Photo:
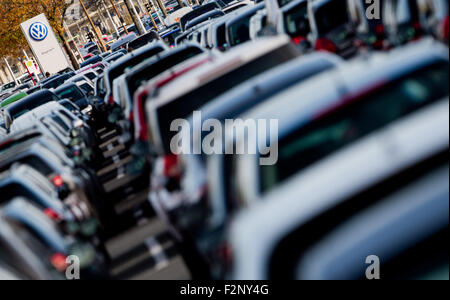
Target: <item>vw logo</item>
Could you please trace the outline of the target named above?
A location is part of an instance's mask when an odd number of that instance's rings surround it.
[[[40,41],[44,40],[47,36],[48,32],[48,30],[47,26],[40,22],[36,22],[32,24],[29,29],[29,34],[32,39],[36,41]]]

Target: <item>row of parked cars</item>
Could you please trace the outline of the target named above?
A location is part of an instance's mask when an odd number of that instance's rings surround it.
[[[14,278],[63,278],[68,255],[77,255],[82,261],[81,278],[127,278],[118,266],[138,261],[135,272],[154,270],[148,278],[185,279],[365,279],[367,257],[375,255],[381,260],[382,278],[448,278],[448,249],[444,240],[448,232],[449,56],[440,22],[431,22],[438,12],[426,14],[429,22],[421,21],[422,34],[400,41],[400,32],[392,36],[389,25],[399,26],[407,11],[425,14],[424,7],[415,6],[415,1],[395,1],[395,23],[386,21],[390,1],[383,1],[382,17],[375,26],[365,15],[365,1],[318,0],[310,1],[279,1],[281,25],[268,27],[265,3],[207,1],[182,16],[178,25],[144,35],[128,37],[112,52],[89,58],[78,71],[66,70],[25,91],[22,98],[4,103],[0,127],[0,272]],[[199,133],[173,131],[172,122],[179,119],[194,128],[199,121],[212,120],[219,124],[223,143],[211,153],[183,151],[184,138],[192,138],[192,146],[210,142],[207,129]],[[129,244],[139,244],[127,230],[158,222],[141,246],[114,258],[109,242],[122,235]],[[228,120],[277,120],[276,135],[249,131],[241,136],[225,124]],[[381,43],[359,33],[362,26],[380,35]],[[230,151],[226,149],[253,149],[259,145],[268,146],[264,153]],[[278,158],[270,164],[260,163],[275,152]],[[444,4],[448,1],[427,1],[428,6]],[[140,263],[142,253],[152,256]],[[360,22],[353,22],[357,12]],[[193,112],[201,112],[201,120]]]

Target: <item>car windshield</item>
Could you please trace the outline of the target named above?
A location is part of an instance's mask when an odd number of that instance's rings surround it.
[[[262,192],[266,192],[279,183],[330,154],[409,114],[443,98],[448,97],[449,89],[448,84],[449,76],[448,63],[439,63],[410,74],[403,78],[390,83],[383,87],[369,94],[364,95],[359,99],[328,114],[298,129],[279,141],[279,159],[275,165],[267,166],[260,166],[260,180]]]
[[[284,14],[284,19],[286,30],[289,36],[294,37],[300,37],[298,36],[306,37],[310,31],[310,27],[308,17],[307,5],[307,1],[305,1],[291,9]]]
[[[326,34],[332,31],[338,27],[345,24],[349,22],[349,19],[346,5],[342,5],[341,1],[332,0],[327,2],[317,9],[315,14],[315,18],[317,25],[317,29],[320,35]]]
[[[70,87],[60,90],[59,89],[54,92],[62,99],[68,99],[72,101],[75,101],[84,98],[84,96],[80,89],[78,87],[74,86],[70,86]]]

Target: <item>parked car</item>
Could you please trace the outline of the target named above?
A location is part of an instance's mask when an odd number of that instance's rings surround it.
[[[425,14],[425,19],[427,31],[441,41],[448,44],[449,42],[449,7],[448,0],[428,0],[427,3],[428,9]]]
[[[101,62],[104,59],[99,55],[95,55],[97,56],[94,56],[85,60],[80,64],[80,68],[82,69],[93,64]]]
[[[152,30],[152,31],[138,37],[132,41],[128,43],[127,48],[128,52],[135,50],[136,50],[144,46],[160,39],[158,33]]]
[[[343,63],[340,58],[332,54],[318,53],[288,61],[239,85],[215,99],[200,109],[204,120],[213,119],[223,122],[227,119],[235,119],[246,111],[273,97],[292,86],[309,79],[317,75],[331,70],[338,67]],[[220,221],[219,215],[224,212],[213,209],[219,201],[225,201],[230,190],[230,181],[234,177],[229,175],[232,169],[228,164],[228,156],[222,155],[198,155],[182,154],[179,159],[182,163],[181,169],[180,188],[165,192],[166,197],[176,196],[177,200],[166,202],[177,203],[183,207],[183,214],[188,217],[186,207],[193,206],[207,199],[210,204],[211,219],[205,218],[200,221],[205,225],[195,225],[196,229],[200,227],[202,231],[206,231],[210,228],[216,229],[219,225],[223,225],[224,220]],[[193,143],[202,143],[207,133],[207,132],[193,139]],[[177,206],[173,205],[168,212],[169,214],[176,213]],[[189,117],[188,121],[192,125],[193,120]],[[204,189],[209,184],[210,189]],[[188,224],[184,220],[181,224]],[[218,166],[227,166],[222,169]],[[189,227],[193,228],[192,223]],[[186,230],[187,228],[177,230]]]

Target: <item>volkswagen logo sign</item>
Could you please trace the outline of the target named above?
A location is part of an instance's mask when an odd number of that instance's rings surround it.
[[[41,41],[45,39],[47,37],[48,33],[48,29],[46,25],[40,22],[36,22],[32,24],[31,25],[29,29],[29,34],[32,39],[36,41]]]

